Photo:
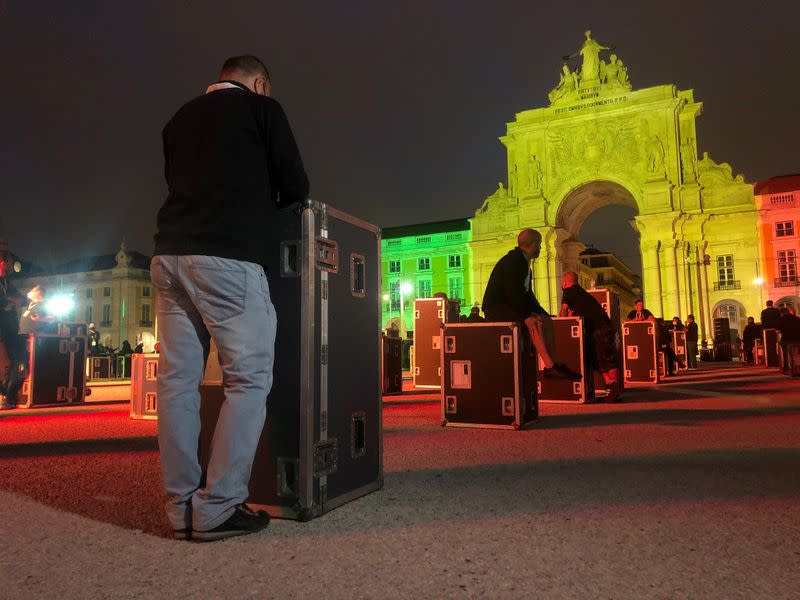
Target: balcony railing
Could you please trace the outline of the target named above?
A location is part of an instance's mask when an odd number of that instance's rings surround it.
[[[139,325],[139,326],[144,327],[153,327],[153,321],[149,320],[140,320]]]
[[[792,276],[788,277],[781,277],[775,279],[774,287],[794,287],[800,285],[800,281],[797,276]]]
[[[714,282],[714,291],[722,291],[737,290],[741,289],[741,284],[740,280],[728,280],[726,281],[722,281]]]

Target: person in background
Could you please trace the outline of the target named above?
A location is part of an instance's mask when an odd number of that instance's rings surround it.
[[[780,336],[780,344],[783,360],[783,372],[786,374],[791,374],[791,369],[789,357],[789,345],[800,343],[800,318],[794,314],[787,308],[780,308],[781,317],[779,322]]]
[[[101,350],[100,338],[100,334],[97,330],[94,322],[90,322],[88,325],[87,330],[88,343],[90,355],[95,355],[100,354]]]
[[[9,278],[13,270],[13,261],[6,241],[0,237],[0,410],[9,410],[15,408],[17,391],[22,379],[20,370],[26,363],[26,350],[24,340],[18,335],[19,325],[19,309],[25,305],[25,297],[14,287]]]
[[[479,322],[483,322],[486,320],[480,314],[480,309],[477,305],[472,307],[469,315],[465,318],[465,322],[474,323]]]
[[[766,302],[766,308],[761,313],[761,323],[762,329],[780,329],[780,324],[781,314],[778,308],[774,307],[772,299]]]
[[[697,369],[698,367],[697,361],[699,333],[697,324],[696,324],[694,315],[688,314],[685,328],[686,332],[686,338],[687,358],[689,369]]]
[[[655,318],[651,312],[645,308],[643,299],[639,298],[635,300],[634,309],[627,315],[627,320],[632,321],[655,321]]]
[[[750,316],[747,319],[747,324],[744,329],[743,334],[743,350],[745,358],[745,362],[750,363],[754,363],[754,351],[755,341],[761,339],[762,335],[762,328],[759,324],[755,323],[754,317]]]
[[[46,307],[46,289],[39,285],[36,285],[28,292],[27,297],[29,301],[28,305],[21,315],[20,322],[19,333],[25,335],[32,333],[46,333],[51,331],[55,325],[55,317],[47,312]]]

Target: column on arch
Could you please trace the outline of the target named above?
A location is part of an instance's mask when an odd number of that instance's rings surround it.
[[[663,307],[661,274],[661,267],[659,253],[660,241],[642,241],[641,243],[642,259],[642,269],[645,305],[655,316],[663,316]]]

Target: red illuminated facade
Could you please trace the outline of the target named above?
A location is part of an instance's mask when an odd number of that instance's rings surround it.
[[[800,175],[787,175],[773,178],[759,182],[754,189],[756,207],[759,212],[759,237],[760,243],[764,300],[772,300],[778,306],[792,306],[796,309],[800,309],[800,281],[797,262],[800,252]]]

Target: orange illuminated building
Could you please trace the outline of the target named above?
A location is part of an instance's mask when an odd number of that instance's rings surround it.
[[[771,178],[757,183],[754,190],[756,207],[759,213],[759,237],[761,244],[761,257],[764,300],[773,300],[776,306],[792,306],[800,311],[800,283],[797,260],[800,255],[800,189],[800,175],[788,175]]]

